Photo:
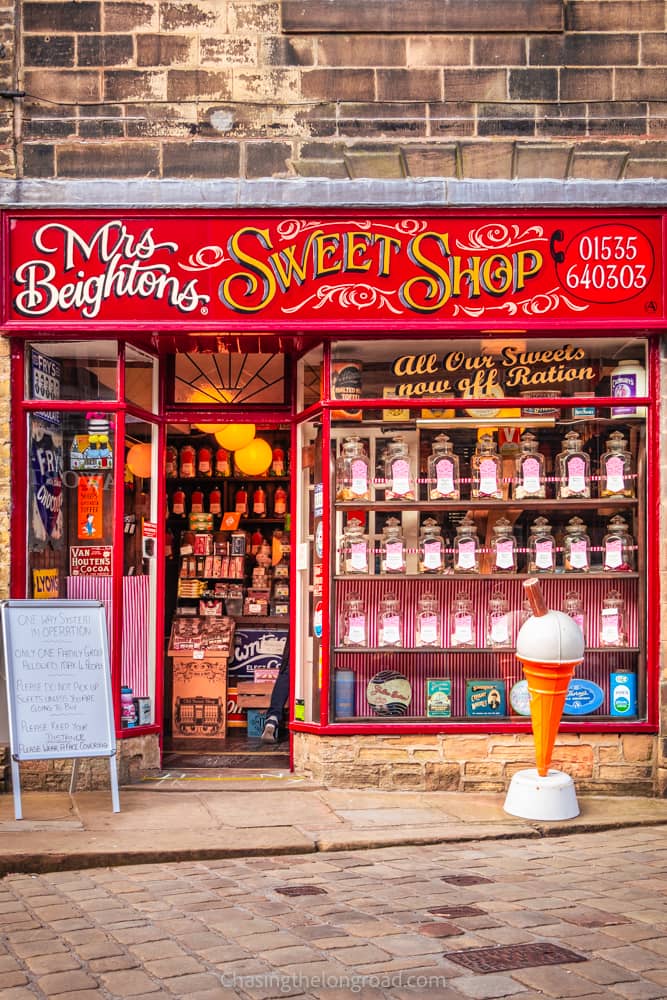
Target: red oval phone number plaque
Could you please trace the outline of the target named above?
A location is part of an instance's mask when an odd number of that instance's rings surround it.
[[[645,234],[632,226],[620,224],[608,224],[589,228],[576,234],[561,246],[559,241],[563,240],[563,230],[556,230],[551,239],[551,251],[554,259],[559,280],[564,288],[572,295],[586,302],[607,304],[629,300],[639,295],[649,287],[655,271],[655,254],[651,243]]]

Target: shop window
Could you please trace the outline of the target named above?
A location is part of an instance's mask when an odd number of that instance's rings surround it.
[[[117,395],[118,348],[115,342],[48,343],[29,346],[26,352],[26,399],[94,400],[105,401],[116,399]]]
[[[285,356],[281,354],[221,353],[212,354],[198,353],[194,354],[177,354],[175,360],[175,379],[174,400],[176,404],[192,405],[204,409],[226,405],[244,406],[283,405],[286,401],[285,376]]]
[[[628,397],[645,395],[646,342],[618,337],[566,342],[516,337],[490,340],[397,342],[336,345],[332,358],[330,396],[332,518],[331,522],[330,721],[367,723],[418,720],[426,724],[519,722],[530,713],[521,666],[514,655],[516,635],[527,613],[522,584],[529,576],[538,575],[549,607],[572,615],[584,632],[587,653],[572,682],[565,709],[565,722],[583,717],[606,722],[647,719],[647,607],[646,410]],[[618,406],[598,405],[596,399],[619,397]],[[387,399],[382,409],[365,400]]]
[[[149,412],[156,412],[158,399],[157,386],[157,360],[140,351],[127,345],[125,349],[125,398],[127,402]]]

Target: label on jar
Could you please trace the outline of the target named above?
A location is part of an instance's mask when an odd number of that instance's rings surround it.
[[[366,640],[366,620],[364,615],[351,615],[348,622],[347,640],[349,644],[364,645]]]
[[[436,473],[436,489],[439,494],[444,495],[449,495],[453,493],[455,489],[454,484],[454,464],[450,459],[442,458],[437,461],[435,465]]]
[[[441,546],[439,542],[434,541],[424,542],[423,549],[423,564],[425,569],[430,570],[436,570],[440,569],[442,565]]]
[[[438,638],[437,617],[435,614],[425,613],[420,616],[419,623],[419,637],[422,644],[427,645],[435,644]]]
[[[474,540],[464,540],[459,543],[458,550],[458,556],[457,569],[464,571],[474,571],[475,567],[475,552],[476,548]]]
[[[480,495],[492,495],[498,491],[497,470],[496,462],[492,459],[487,458],[481,460],[479,464],[479,489]]]
[[[526,494],[535,494],[540,492],[540,464],[538,460],[531,457],[524,460],[522,464],[523,487]]]
[[[553,557],[553,541],[547,540],[536,541],[535,546],[535,564],[538,569],[545,570],[553,569],[554,564]]]
[[[469,613],[461,612],[457,612],[454,616],[454,626],[453,641],[458,644],[467,644],[471,643],[473,638],[472,633],[472,617]]]
[[[496,544],[496,551],[495,568],[503,570],[511,570],[514,564],[514,546],[512,540],[499,540]]]
[[[619,615],[617,609],[612,608],[608,609],[602,608],[601,635],[601,640],[603,644],[610,645],[615,645],[620,644],[620,638]]]
[[[624,469],[624,464],[623,459],[617,456],[613,456],[606,461],[606,488],[609,493],[623,493],[625,488]]]
[[[382,622],[383,640],[384,644],[389,644],[394,645],[400,643],[400,619],[398,615],[390,614],[384,616]]]
[[[404,459],[397,459],[391,463],[391,492],[396,495],[401,496],[405,496],[410,492],[409,469],[409,463]]]
[[[567,463],[567,485],[571,493],[584,493],[586,485],[585,480],[585,460],[579,457],[573,457]]]
[[[385,556],[385,567],[386,571],[402,572],[403,568],[403,544],[399,541],[391,541],[386,543]]]
[[[495,612],[490,615],[491,633],[491,639],[494,644],[503,644],[509,642],[509,629],[508,614],[501,612]]]
[[[357,459],[352,461],[351,465],[352,477],[351,491],[356,496],[366,496],[368,493],[368,468],[365,461]]]
[[[350,568],[355,572],[366,572],[368,569],[367,546],[364,540],[363,542],[353,542],[350,547]]]
[[[606,542],[605,547],[604,568],[613,570],[618,569],[622,566],[622,543],[621,539],[611,539]]]
[[[572,569],[586,569],[588,566],[588,561],[587,544],[585,540],[576,540],[571,542],[570,551],[570,564]]]

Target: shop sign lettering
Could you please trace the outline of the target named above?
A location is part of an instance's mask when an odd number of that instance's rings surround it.
[[[69,550],[70,558],[70,576],[112,576],[112,546],[102,545],[91,546],[79,545],[72,545]]]
[[[402,218],[378,210],[371,219],[323,212],[316,216],[280,217],[275,212],[251,222],[237,213],[194,214],[167,212],[118,216],[64,214],[57,222],[22,215],[10,220],[9,254],[13,283],[8,324],[87,322],[170,324],[186,316],[191,327],[223,322],[229,330],[242,328],[254,317],[266,327],[294,324],[305,329],[348,323],[386,330],[388,321],[421,327],[428,320],[536,323],[559,317],[582,320],[658,318],[663,309],[660,287],[662,233],[660,216],[508,216],[500,212],[466,216],[444,212]]]
[[[442,357],[435,353],[402,355],[394,360],[391,370],[396,378],[411,379],[400,383],[394,388],[395,395],[401,397],[446,396],[454,393],[470,397],[494,396],[496,388],[508,395],[518,395],[524,388],[535,389],[566,385],[573,382],[591,382],[595,376],[595,368],[586,362],[584,348],[567,344],[560,348],[543,350],[520,350],[514,346],[499,347],[498,354],[469,355],[459,350],[447,353]]]

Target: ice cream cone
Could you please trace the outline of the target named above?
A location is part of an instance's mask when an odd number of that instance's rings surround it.
[[[524,660],[523,667],[530,695],[530,705],[538,774],[543,777],[547,775],[551,761],[556,737],[559,728],[569,684],[578,661],[569,663],[549,664]]]

